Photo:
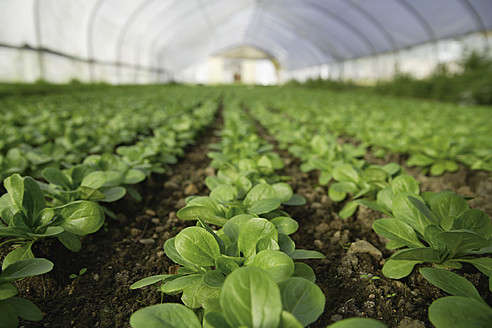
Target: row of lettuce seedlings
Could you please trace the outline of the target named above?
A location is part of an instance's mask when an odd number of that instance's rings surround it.
[[[48,238],[56,238],[69,250],[76,252],[82,248],[81,237],[98,231],[105,223],[105,214],[114,215],[100,203],[114,202],[123,198],[127,193],[139,201],[142,196],[130,186],[141,182],[153,172],[162,173],[166,158],[172,163],[182,153],[185,146],[193,142],[197,133],[213,121],[217,109],[216,102],[210,101],[194,109],[190,115],[184,115],[181,124],[158,128],[152,136],[143,138],[131,146],[123,146],[117,154],[108,153],[87,156],[81,163],[66,169],[48,167],[41,172],[44,181],[36,180],[29,176],[22,177],[18,174],[13,174],[4,179],[3,183],[7,192],[0,197],[0,238],[6,238],[0,244],[10,250],[3,260],[0,278],[0,307],[1,327],[18,327],[20,318],[31,321],[41,321],[43,316],[39,308],[28,300],[16,296],[19,292],[14,283],[25,278],[44,274],[52,270],[54,264],[47,259],[36,258],[31,249],[35,242]]]
[[[392,279],[398,279],[408,276],[416,265],[431,263],[432,267],[420,267],[419,273],[430,282],[453,296],[444,297],[433,302],[428,310],[429,320],[437,327],[488,327],[492,321],[492,309],[482,298],[471,282],[450,270],[461,269],[464,263],[471,264],[478,270],[489,278],[489,290],[492,291],[492,224],[490,218],[480,210],[471,208],[466,201],[472,198],[460,196],[452,191],[430,192],[421,192],[418,181],[406,174],[398,164],[372,165],[363,160],[365,149],[348,144],[340,144],[328,131],[317,135],[315,130],[311,131],[303,130],[304,124],[297,122],[294,116],[286,117],[283,113],[269,110],[259,103],[251,103],[251,112],[279,141],[280,146],[303,160],[303,171],[320,170],[320,184],[329,186],[328,195],[334,202],[346,202],[339,214],[341,218],[347,218],[354,214],[358,206],[366,206],[387,216],[373,222],[373,231],[388,239],[387,249],[396,250],[384,264],[382,271],[385,276]],[[315,136],[306,140],[305,134],[310,134]],[[365,327],[366,322],[360,320],[360,327]],[[304,133],[286,133],[286,131],[301,131]]]
[[[293,193],[292,189],[276,171],[284,167],[283,161],[277,154],[271,151],[273,147],[257,135],[254,123],[241,109],[237,100],[231,97],[225,97],[224,120],[220,143],[211,145],[211,166],[217,169],[216,176],[208,177],[205,182],[210,191],[209,196],[191,196],[186,199],[186,206],[178,211],[177,215],[180,219],[197,221],[196,225],[184,229],[164,244],[166,255],[180,266],[176,274],[165,274],[145,278],[133,284],[130,288],[140,288],[154,283],[160,292],[171,294],[182,294],[181,299],[184,305],[171,303],[159,304],[140,309],[132,315],[130,322],[133,327],[231,327],[304,327],[315,321],[324,312],[325,296],[315,282],[314,270],[305,263],[294,261],[300,259],[318,259],[326,257],[317,251],[296,249],[295,243],[289,236],[298,229],[298,223],[279,207],[305,204],[305,199]]]

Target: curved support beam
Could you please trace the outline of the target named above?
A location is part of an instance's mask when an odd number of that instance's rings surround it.
[[[392,48],[391,50],[393,51],[398,49],[398,45],[396,41],[391,35],[388,30],[384,27],[382,23],[378,21],[375,17],[363,8],[358,3],[353,1],[354,0],[346,0],[346,4],[357,11],[363,16],[371,22],[376,29],[378,29],[390,45]]]
[[[116,55],[116,63],[118,67],[117,71],[118,81],[122,84],[122,73],[121,69],[122,57],[122,53],[123,43],[126,36],[132,25],[138,17],[147,6],[150,3],[155,0],[143,0],[140,4],[128,17],[124,23],[118,34],[117,38]]]
[[[87,51],[87,56],[89,61],[90,77],[91,82],[94,82],[95,78],[94,64],[93,41],[95,18],[100,8],[105,0],[97,0],[91,9],[87,25],[86,39]]]
[[[33,5],[34,13],[34,20],[35,36],[37,45],[37,48],[42,48],[42,40],[41,25],[40,2],[39,0],[34,2],[34,7]],[[37,54],[39,70],[40,72],[40,79],[43,80],[45,79],[45,68],[43,55],[40,51]]]
[[[358,29],[349,22],[344,19],[340,16],[334,13],[328,9],[316,3],[309,3],[310,6],[314,7],[324,15],[332,18],[339,22],[339,24],[356,36],[360,40],[364,43],[366,47],[370,50],[371,54],[378,54],[376,49],[369,38]]]
[[[482,33],[486,36],[487,36],[487,28],[485,24],[478,13],[468,0],[461,0],[465,8],[476,23]],[[485,43],[487,52],[490,47],[491,47],[490,43],[489,38],[485,37],[486,42]]]

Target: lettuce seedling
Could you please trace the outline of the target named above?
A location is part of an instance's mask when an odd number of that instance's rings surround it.
[[[470,209],[465,198],[448,190],[437,193],[426,192],[422,197],[412,192],[403,192],[394,197],[392,205],[393,218],[385,218],[374,221],[373,228],[378,234],[390,239],[390,248],[398,248],[407,247],[398,251],[387,260],[383,267],[383,274],[390,278],[398,279],[408,275],[416,264],[426,262],[434,263],[435,265],[451,268],[460,268],[463,262],[470,263],[490,278],[492,274],[492,258],[479,256],[492,253],[492,224],[487,215],[476,209]]]
[[[371,165],[362,169],[349,164],[345,164],[335,167],[332,172],[335,182],[331,184],[328,193],[329,197],[334,201],[339,202],[345,200],[348,194],[352,195],[351,201],[349,201],[339,213],[340,217],[343,219],[350,217],[356,210],[359,205],[371,201],[375,201],[379,191],[389,186],[389,184],[401,171],[401,167],[393,162],[384,166]]]
[[[16,296],[19,292],[13,282],[29,277],[43,274],[51,271],[53,267],[53,263],[45,259],[38,258],[34,259],[24,259],[4,267],[0,275],[0,308],[1,326],[7,328],[14,328],[18,327],[19,321],[19,317],[26,320],[33,321],[40,321],[43,317],[42,313],[38,307],[29,301],[25,299]]]
[[[34,257],[30,250],[32,243],[39,239],[56,236],[67,248],[73,251],[78,251],[81,247],[79,236],[95,232],[104,224],[104,213],[100,206],[96,203],[88,201],[76,201],[56,207],[49,207],[39,186],[34,179],[15,174],[3,180],[7,193],[0,197],[0,237],[12,237],[1,244],[14,242],[23,246],[7,254],[4,263],[12,263],[20,259]]]
[[[218,296],[218,306],[213,309],[206,310],[201,323],[194,312],[179,304],[159,304],[139,310],[132,315],[130,322],[133,328],[154,327],[161,327],[167,324],[176,327],[181,327],[182,323],[190,324],[186,327],[213,327],[217,328],[248,327],[263,327],[267,328],[286,327],[301,327],[306,326],[315,321],[324,310],[325,298],[320,288],[310,281],[300,278],[289,278],[278,283],[264,270],[257,267],[251,266],[237,269],[225,278],[223,282],[223,287]]]
[[[108,202],[113,202],[124,197],[126,190],[122,186],[125,177],[116,171],[96,171],[84,164],[74,165],[69,170],[61,170],[54,168],[48,168],[43,171],[43,177],[49,184],[38,182],[45,192],[47,196],[54,200],[54,205],[66,204],[76,200],[84,200]]]
[[[489,327],[492,320],[492,308],[483,300],[473,284],[466,279],[450,271],[434,268],[421,268],[420,272],[426,279],[439,288],[454,296],[450,296],[438,299],[431,304],[428,311],[429,319],[436,328],[457,327],[472,327],[485,328]]]

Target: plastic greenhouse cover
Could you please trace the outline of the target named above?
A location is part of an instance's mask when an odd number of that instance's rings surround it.
[[[255,47],[275,57],[283,68],[295,69],[385,53],[419,44],[471,33],[490,30],[492,26],[492,0],[253,0],[37,0],[1,0],[0,5],[0,49],[41,49],[63,56],[67,56],[89,62],[105,62],[178,71],[204,59],[208,56],[238,46],[245,45]]]

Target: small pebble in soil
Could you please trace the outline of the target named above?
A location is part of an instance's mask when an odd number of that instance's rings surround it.
[[[145,213],[148,215],[153,217],[156,216],[156,212],[155,211],[151,209],[147,209],[146,211],[145,209]]]
[[[161,257],[166,253],[163,251],[159,251],[155,254],[157,254],[157,257]]]
[[[361,240],[351,243],[349,251],[346,253],[349,254],[366,253],[378,260],[382,258],[382,254],[381,251],[368,242],[364,240]]]
[[[155,231],[158,233],[162,232],[162,230],[163,232],[165,228],[161,226],[159,226],[155,228]]]
[[[152,218],[151,221],[152,222],[155,224],[160,224],[160,219],[156,217],[154,218]]]
[[[142,231],[142,230],[135,228],[131,228],[130,233],[132,237],[135,237],[139,235]]]
[[[332,315],[330,319],[334,322],[339,321],[343,319],[343,316],[339,314],[334,314],[336,315]]]
[[[155,240],[151,238],[144,238],[139,240],[140,243],[146,245],[151,245],[155,243]]]
[[[197,194],[199,191],[197,187],[192,183],[188,184],[184,190],[184,194],[188,196]]]
[[[94,274],[92,278],[93,278],[94,281],[98,281],[99,280],[99,276],[96,272],[96,274]]]

